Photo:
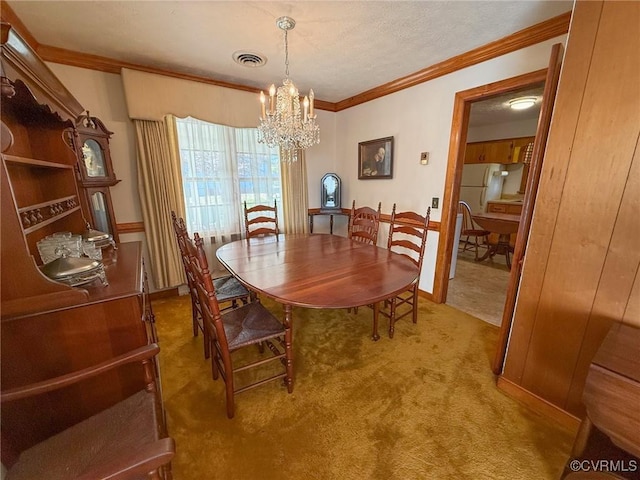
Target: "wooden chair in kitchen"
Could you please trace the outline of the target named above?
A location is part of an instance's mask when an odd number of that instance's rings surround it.
[[[356,208],[354,199],[352,206],[348,227],[348,238],[360,242],[368,244],[376,245],[377,241],[381,207],[381,202],[376,210],[366,206]]]
[[[430,207],[424,216],[411,211],[401,212],[396,212],[396,207],[394,203],[392,211],[390,223],[387,247],[390,250],[405,256],[411,260],[417,268],[418,273],[421,271],[426,243],[430,213]],[[402,318],[411,314],[413,323],[417,323],[418,291],[419,278],[404,291],[386,301],[384,306],[379,313],[389,319],[389,337],[393,339],[395,323]],[[399,314],[398,307],[402,307],[403,312]]]
[[[221,376],[225,383],[227,417],[233,418],[235,410],[234,395],[273,380],[283,379],[290,394],[293,388],[292,332],[289,325],[284,325],[269,312],[258,300],[221,313],[217,299],[214,285],[209,272],[207,260],[203,248],[203,241],[196,232],[193,241],[186,239],[189,262],[189,270],[195,281],[203,316],[205,328],[209,330],[208,338],[210,343],[212,372],[214,380]],[[252,375],[245,378],[242,386],[236,386],[236,374],[257,367],[263,366],[269,362],[275,362],[281,368],[264,376]],[[257,359],[248,360],[245,355],[242,366],[236,365],[237,358],[232,358],[233,353],[251,346],[258,346]]]
[[[274,235],[278,236],[279,232],[277,209],[277,202],[275,199],[273,207],[261,204],[248,208],[245,200],[244,205],[245,227],[246,238],[249,238],[268,235]]]
[[[45,397],[65,388],[73,388],[81,396],[83,383],[100,381],[100,375],[122,368],[139,368],[143,370],[146,386],[136,393],[60,431],[42,432],[44,438],[16,453],[16,461],[4,462],[8,470],[5,479],[10,480],[35,479],[131,479],[171,479],[171,461],[175,452],[175,441],[166,435],[165,424],[153,367],[153,358],[159,351],[158,344],[150,344],[86,368],[49,379],[4,391],[0,395],[3,412],[20,407],[20,402],[42,402],[43,408],[50,408],[52,400]],[[11,432],[3,432],[3,449],[10,445],[15,448],[10,439]],[[56,424],[55,409],[48,426]]]
[[[479,256],[478,250],[480,245],[478,241],[481,238],[483,245],[486,245],[488,235],[492,232],[479,228],[474,222],[471,213],[471,208],[465,201],[459,201],[458,212],[462,214],[462,225],[461,229],[460,240],[463,244],[462,252],[464,252],[468,249],[473,248],[475,249],[475,260],[478,260]]]
[[[188,274],[188,265],[189,261],[186,249],[186,242],[189,237],[184,220],[177,217],[176,212],[171,212],[173,226],[178,244],[190,294],[192,307],[192,313],[193,335],[197,337],[200,331],[203,335],[204,339],[204,356],[208,359],[210,355],[209,349],[210,343],[207,338],[207,333],[204,327],[202,319],[203,318],[196,287],[191,276]],[[219,303],[229,303],[223,310],[231,308],[237,308],[239,299],[244,304],[249,302],[251,294],[236,278],[229,274],[213,279],[217,299]]]

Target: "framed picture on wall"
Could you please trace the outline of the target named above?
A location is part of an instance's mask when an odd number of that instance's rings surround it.
[[[359,143],[358,158],[358,179],[391,179],[393,176],[393,149],[394,137],[387,137],[379,139],[362,142]]]

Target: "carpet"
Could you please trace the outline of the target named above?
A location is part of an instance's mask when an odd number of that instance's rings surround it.
[[[372,311],[361,307],[356,315],[342,310],[315,310],[294,308],[294,392],[290,395],[280,383],[273,382],[237,395],[235,419],[226,419],[223,381],[212,381],[209,362],[203,359],[202,337],[192,337],[189,296],[153,300],[161,349],[160,358],[163,393],[169,432],[176,442],[177,453],[173,463],[174,479],[297,479],[347,480],[356,479],[558,479],[573,443],[573,434],[526,408],[497,390],[490,365],[499,332],[497,328],[445,305],[437,305],[421,298],[417,325],[404,318],[397,324],[394,339],[389,339],[383,323],[379,342],[370,341]],[[263,303],[281,319],[282,306],[263,298]]]

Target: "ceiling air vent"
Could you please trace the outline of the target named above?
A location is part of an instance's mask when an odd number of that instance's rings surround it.
[[[264,65],[268,61],[264,57],[257,53],[238,51],[233,54],[233,58],[235,62],[241,65],[248,67],[259,67]]]

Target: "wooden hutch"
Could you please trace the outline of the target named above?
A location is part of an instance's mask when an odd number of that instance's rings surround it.
[[[50,280],[40,272],[38,265],[42,263],[37,248],[37,241],[56,232],[83,233],[91,213],[83,211],[84,199],[80,196],[76,180],[79,164],[77,120],[85,110],[32,50],[8,24],[2,24],[1,87],[1,241],[1,389],[6,390],[85,368],[155,341],[154,319],[146,293],[144,269],[140,242],[120,244],[117,250],[104,251],[103,258],[108,285],[96,281],[82,287],[72,287]],[[142,388],[145,381],[139,370],[126,366],[88,381],[31,399],[3,404],[1,412],[2,463],[10,467],[21,451],[112,405]],[[159,370],[156,362],[156,379],[159,386]]]

